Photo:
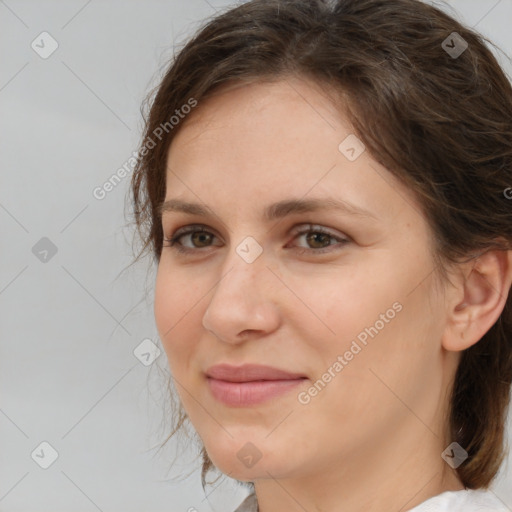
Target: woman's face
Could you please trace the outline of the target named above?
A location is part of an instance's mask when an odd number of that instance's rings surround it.
[[[435,443],[437,459],[445,447],[442,435],[446,388],[456,363],[440,346],[446,318],[441,294],[435,290],[430,236],[426,221],[412,195],[361,147],[348,122],[314,84],[292,78],[273,83],[258,83],[223,91],[203,103],[185,120],[171,146],[168,159],[166,199],[199,204],[205,211],[181,211],[168,203],[161,221],[166,239],[178,230],[195,224],[195,231],[179,238],[174,246],[163,247],[156,280],[155,318],[182,404],[216,467],[238,480],[302,476],[336,468],[361,472],[381,456],[401,467],[408,457]],[[217,374],[218,379],[207,378],[210,367],[218,365],[265,365],[294,375],[288,381],[277,375],[242,372],[235,384],[235,375]],[[306,207],[314,200],[317,208]]]

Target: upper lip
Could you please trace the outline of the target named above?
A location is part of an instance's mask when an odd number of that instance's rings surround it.
[[[206,372],[207,376],[218,380],[222,380],[232,382],[245,382],[263,380],[290,380],[294,379],[305,378],[304,374],[293,373],[277,368],[268,366],[252,364],[247,364],[240,366],[234,366],[227,364],[220,364],[210,367]]]

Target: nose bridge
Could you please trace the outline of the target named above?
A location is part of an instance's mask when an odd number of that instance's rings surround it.
[[[222,268],[222,272],[212,291],[208,305],[203,318],[203,325],[206,329],[215,333],[217,337],[226,340],[236,340],[239,333],[248,330],[268,330],[274,322],[274,316],[267,307],[270,299],[266,294],[265,280],[273,278],[272,274],[266,267],[267,262],[261,245],[251,237],[246,237],[239,243],[232,246]]]
[[[244,288],[244,284],[248,286],[254,286],[256,282],[261,284],[264,278],[264,274],[269,272],[266,266],[266,260],[262,246],[253,236],[245,236],[239,244],[234,244],[230,249],[229,254],[225,262],[223,276],[215,288],[216,293],[220,287],[236,294],[242,292]]]

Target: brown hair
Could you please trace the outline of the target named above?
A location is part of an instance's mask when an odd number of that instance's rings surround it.
[[[347,112],[357,134],[373,156],[416,194],[433,233],[440,272],[463,258],[470,258],[488,249],[512,249],[512,203],[505,192],[512,184],[512,85],[485,43],[489,41],[438,9],[418,0],[252,0],[210,19],[176,55],[152,99],[149,114],[145,119],[145,132],[132,181],[134,218],[142,244],[138,258],[149,249],[158,263],[164,238],[158,208],[165,196],[166,160],[169,145],[181,125],[173,126],[155,146],[155,133],[175,112],[192,100],[199,102],[225,83],[241,81],[278,80],[292,75],[307,78],[333,88],[347,99]],[[450,396],[449,440],[458,442],[470,455],[456,470],[466,488],[487,488],[497,473],[504,458],[504,431],[512,377],[512,296],[509,296],[500,318],[480,341],[463,352]],[[455,31],[469,46],[460,56],[450,55],[447,49],[463,41],[452,36]],[[203,446],[203,488],[206,472],[214,467]],[[177,425],[166,441],[183,425],[187,415],[180,409]]]

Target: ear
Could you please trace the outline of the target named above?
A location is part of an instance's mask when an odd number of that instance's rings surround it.
[[[512,250],[490,250],[460,267],[461,272],[456,280],[458,284],[449,292],[447,303],[449,308],[447,321],[442,340],[443,347],[447,350],[454,351],[460,351],[468,348],[478,342],[499,318],[505,306],[512,282]]]

